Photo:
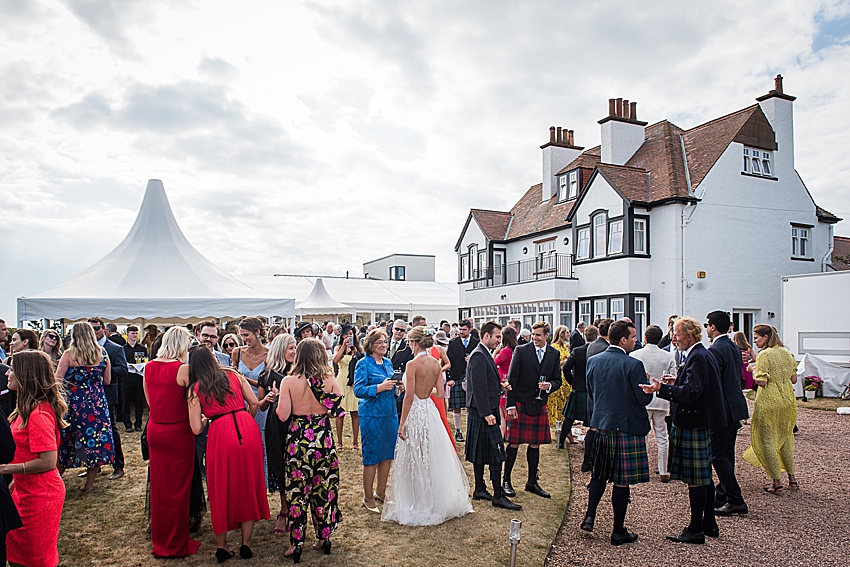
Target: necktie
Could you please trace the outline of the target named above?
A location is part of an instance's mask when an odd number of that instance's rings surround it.
[[[463,339],[464,349],[468,348],[468,339]]]
[[[537,352],[538,361],[542,363],[542,361],[544,354],[544,349],[538,347]]]
[[[391,351],[391,358],[393,357],[396,352],[398,343],[395,341],[393,341]]]

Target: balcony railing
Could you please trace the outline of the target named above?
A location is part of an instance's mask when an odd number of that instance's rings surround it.
[[[533,259],[514,262],[473,270],[473,288],[476,289],[550,279],[573,279],[573,256],[569,254],[562,254],[552,253],[538,256]]]

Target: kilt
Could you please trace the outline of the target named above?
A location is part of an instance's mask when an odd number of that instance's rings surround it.
[[[679,428],[674,424],[671,429],[669,438],[668,468],[672,480],[680,480],[690,485],[699,486],[706,486],[713,483],[710,430],[706,428],[685,429]]]
[[[597,430],[591,451],[592,455],[591,474],[593,478],[610,482],[616,485],[629,485],[649,482],[649,469],[646,451],[646,438],[620,431],[606,430]]]
[[[499,416],[498,411],[494,412],[497,422],[494,426],[488,425],[475,407],[470,407],[467,416],[467,435],[465,445],[465,454],[466,460],[474,464],[485,465],[495,465],[505,461],[505,450],[499,426]]]
[[[467,407],[466,404],[466,391],[462,388],[463,378],[455,381],[455,385],[450,388],[449,403],[449,409],[458,409]],[[464,379],[466,375],[464,372]]]
[[[573,391],[569,397],[563,413],[565,421],[570,422],[577,420],[585,420],[587,409],[587,393]]]
[[[540,416],[530,416],[523,411],[521,402],[516,402],[517,415],[517,419],[513,420],[507,420],[505,439],[505,444],[530,444],[534,445],[551,443],[551,436],[548,415],[547,406],[543,404]]]

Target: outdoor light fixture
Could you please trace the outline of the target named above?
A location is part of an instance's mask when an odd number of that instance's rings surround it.
[[[528,248],[527,247],[523,247],[522,252],[523,250],[523,254],[527,254],[528,250]]]
[[[510,560],[510,567],[515,567],[517,546],[520,540],[522,521],[517,519],[512,519],[510,525],[509,540],[511,545]]]
[[[502,294],[500,298],[502,301],[506,300],[506,294]]]

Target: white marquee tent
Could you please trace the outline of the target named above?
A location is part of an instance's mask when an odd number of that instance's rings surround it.
[[[317,278],[315,282],[313,289],[305,299],[296,303],[296,311],[297,316],[332,315],[336,320],[336,316],[343,314],[355,315],[355,311],[353,308],[337,301],[328,293],[321,278]]]
[[[274,289],[258,290],[226,274],[195,249],[185,237],[175,219],[161,180],[151,179],[148,184],[136,221],[125,239],[108,255],[75,277],[46,292],[17,299],[19,327],[25,321],[43,319],[76,321],[96,315],[111,321],[122,323],[137,321],[160,323],[166,321],[262,315],[292,318],[295,312],[293,296],[280,294]]]

